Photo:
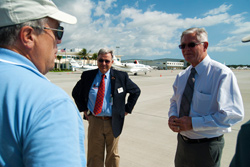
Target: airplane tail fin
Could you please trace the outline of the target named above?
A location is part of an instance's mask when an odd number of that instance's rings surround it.
[[[139,62],[140,61],[136,60],[135,59],[134,64],[139,64]]]

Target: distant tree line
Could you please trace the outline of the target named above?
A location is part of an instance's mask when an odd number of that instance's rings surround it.
[[[250,67],[250,65],[226,65],[230,68],[233,67],[231,68],[244,67]]]
[[[250,69],[250,65],[245,65],[239,64],[241,65],[225,65],[230,68],[244,67],[249,67]],[[188,61],[187,63],[187,67],[191,65]],[[184,62],[184,60],[180,60],[180,62]]]

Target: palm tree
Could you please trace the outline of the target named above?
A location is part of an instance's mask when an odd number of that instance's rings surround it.
[[[61,70],[60,67],[60,61],[62,58],[62,56],[58,55],[57,56],[57,60],[59,60],[59,69],[58,67],[59,71]]]
[[[77,54],[80,55],[80,59],[83,59],[81,58],[86,59],[87,54],[87,50],[84,48]]]
[[[97,60],[98,55],[96,54],[98,53],[94,53],[92,56],[93,61],[94,60]]]
[[[80,59],[82,59],[82,58],[86,60],[87,58],[87,62],[89,62],[89,58],[91,57],[88,56],[91,51],[90,49],[87,53],[87,49],[84,48],[77,54],[80,55]]]

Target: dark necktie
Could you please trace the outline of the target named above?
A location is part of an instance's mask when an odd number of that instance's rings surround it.
[[[185,89],[183,93],[181,102],[180,109],[179,117],[185,116],[189,116],[190,110],[190,106],[192,101],[193,95],[194,85],[195,79],[195,75],[196,71],[194,67],[193,69],[192,67],[191,72],[187,81]]]
[[[94,111],[93,111],[95,115],[97,115],[101,113],[103,104],[104,97],[105,91],[105,82],[104,78],[105,80],[105,76],[103,73],[102,78],[102,79],[98,88],[98,90],[95,104]]]

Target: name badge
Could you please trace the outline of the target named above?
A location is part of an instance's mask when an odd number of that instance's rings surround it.
[[[118,93],[122,93],[123,92],[123,88],[121,87],[117,89],[118,91]]]

